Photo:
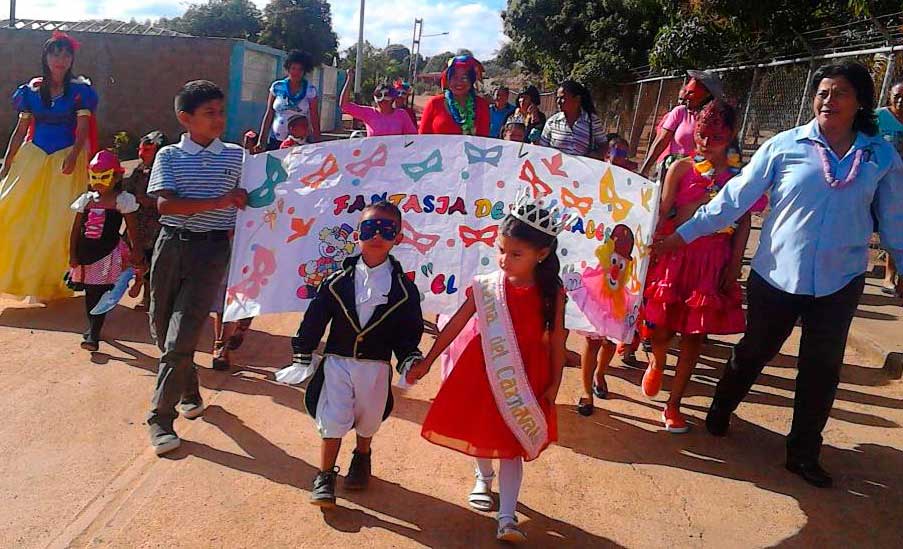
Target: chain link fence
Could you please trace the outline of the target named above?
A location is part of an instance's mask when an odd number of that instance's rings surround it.
[[[749,66],[713,69],[722,80],[727,98],[736,106],[741,117],[740,140],[745,156],[752,154],[763,142],[780,132],[804,123],[811,118],[811,96],[809,84],[814,70],[824,64],[854,60],[868,67],[873,76],[880,106],[886,105],[891,84],[903,78],[903,45],[848,53],[817,56]],[[607,131],[619,133],[627,139],[635,158],[641,160],[651,145],[662,117],[677,105],[678,93],[687,79],[681,76],[649,78],[597,91],[596,102],[598,113]],[[546,112],[555,112],[553,100],[551,109]]]

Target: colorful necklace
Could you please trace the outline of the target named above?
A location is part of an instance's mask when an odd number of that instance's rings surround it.
[[[862,149],[857,150],[854,154],[853,164],[846,178],[842,180],[837,180],[832,174],[826,146],[821,143],[816,142],[821,157],[823,173],[827,184],[830,188],[838,189],[847,187],[855,180],[859,173],[863,156],[864,150]]]
[[[472,92],[468,95],[463,116],[458,107],[458,104],[450,90],[445,90],[445,100],[448,110],[456,124],[461,126],[462,135],[475,135],[475,129],[474,120],[475,116],[474,101],[474,93]]]
[[[722,186],[716,182],[716,171],[713,164],[701,155],[694,156],[694,166],[696,170],[707,182],[706,191],[710,199],[714,197],[720,190]],[[736,150],[732,149],[728,153],[728,165],[727,172],[731,174],[731,178],[740,173],[742,167],[739,154]]]

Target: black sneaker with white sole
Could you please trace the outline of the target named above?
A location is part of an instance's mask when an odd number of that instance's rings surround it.
[[[181,443],[180,439],[172,428],[168,428],[155,424],[149,425],[149,432],[151,443],[156,455],[160,456],[177,449]]]
[[[336,465],[332,470],[319,472],[314,479],[310,499],[310,503],[313,505],[326,508],[334,507],[336,502],[335,491],[335,485],[339,469]]]
[[[179,411],[184,418],[191,420],[201,416],[204,412],[204,406],[203,399],[199,397],[195,397],[195,398],[183,400],[179,405]]]

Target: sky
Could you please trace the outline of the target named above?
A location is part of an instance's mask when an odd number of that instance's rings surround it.
[[[490,59],[505,40],[499,13],[505,6],[505,0],[367,0],[365,11],[365,39],[378,47],[384,47],[388,40],[406,45],[410,49],[415,16],[424,20],[421,54],[428,55],[465,48],[470,49],[480,59]],[[126,2],[119,0],[28,0],[17,2],[17,18],[24,19],[74,20],[105,18],[128,20],[134,18],[139,21],[180,15],[194,0],[141,0]],[[340,52],[357,42],[360,0],[331,0],[333,27],[339,38]],[[262,9],[268,0],[253,0]],[[448,32],[447,36],[426,37],[426,35]]]

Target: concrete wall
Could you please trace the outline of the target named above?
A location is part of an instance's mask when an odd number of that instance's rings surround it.
[[[74,69],[76,74],[84,74],[90,78],[101,99],[97,113],[101,144],[109,147],[116,132],[125,131],[137,138],[153,129],[162,129],[171,140],[181,133],[173,111],[173,96],[186,81],[200,78],[212,80],[229,92],[231,54],[236,40],[211,38],[192,38],[91,33],[72,33],[82,46],[77,54]],[[9,98],[16,87],[41,74],[41,47],[51,33],[43,31],[0,29],[0,119],[0,141],[4,151],[16,119]]]

